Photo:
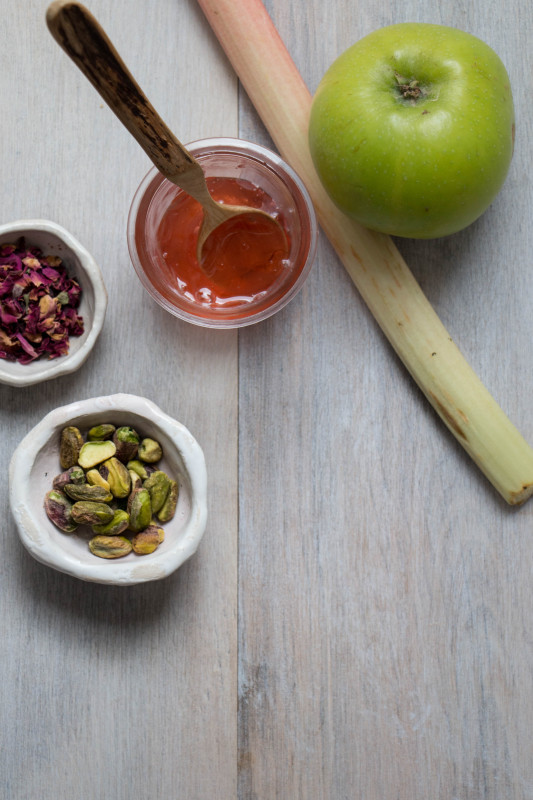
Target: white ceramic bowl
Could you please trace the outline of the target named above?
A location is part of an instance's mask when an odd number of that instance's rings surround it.
[[[82,336],[70,338],[69,354],[54,359],[40,358],[29,364],[23,364],[0,359],[0,382],[14,386],[28,386],[73,372],[84,363],[96,341],[103,325],[107,306],[107,294],[103,278],[99,267],[87,250],[63,227],[51,221],[35,219],[18,221],[0,225],[0,244],[15,243],[23,235],[27,245],[38,247],[44,255],[57,255],[63,259],[71,277],[76,277],[82,289],[82,294],[79,312],[84,321],[84,332]]]
[[[184,426],[170,417],[148,399],[125,394],[119,394],[88,399],[55,409],[27,434],[13,454],[9,470],[9,486],[10,504],[22,543],[35,559],[51,567],[86,581],[108,584],[130,585],[160,579],[170,575],[196,551],[205,529],[207,516],[206,493],[206,470],[204,456],[198,443]],[[180,488],[177,508],[173,519],[164,524],[165,539],[154,552],[148,555],[131,554],[117,559],[102,559],[92,554],[87,546],[91,531],[65,534],[47,518],[43,504],[46,493],[51,489],[53,478],[62,471],[59,464],[59,441],[62,428],[68,425],[77,425],[84,434],[90,427],[104,422],[134,427],[140,435],[155,438],[163,446],[163,457],[159,463],[162,469],[177,480]]]

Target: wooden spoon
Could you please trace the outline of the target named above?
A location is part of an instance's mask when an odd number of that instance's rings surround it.
[[[153,163],[167,179],[178,186],[202,205],[204,214],[198,237],[197,250],[198,261],[202,265],[202,248],[209,235],[223,222],[238,215],[247,214],[257,214],[271,221],[283,235],[283,245],[287,248],[285,233],[276,219],[262,210],[245,206],[224,205],[216,201],[209,192],[202,167],[173,134],[152,106],[134,79],[99,23],[82,4],[69,0],[56,0],[47,8],[46,21],[52,35],[97,90],[108,105],[145,151]]]

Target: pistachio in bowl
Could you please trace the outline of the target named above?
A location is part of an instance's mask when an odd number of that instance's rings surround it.
[[[35,559],[51,567],[84,580],[109,584],[129,585],[164,578],[173,572],[196,551],[206,526],[206,468],[202,450],[190,432],[147,399],[125,393],[80,401],[51,411],[20,443],[11,460],[9,474],[10,505],[22,543]]]

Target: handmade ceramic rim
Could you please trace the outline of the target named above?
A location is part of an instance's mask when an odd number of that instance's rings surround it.
[[[207,519],[207,481],[205,461],[201,447],[186,427],[165,413],[149,399],[126,394],[117,394],[79,401],[53,410],[26,435],[13,454],[9,469],[9,490],[10,506],[22,544],[36,560],[55,569],[86,581],[108,584],[131,585],[160,579],[168,576],[194,554],[204,533]],[[159,437],[168,461],[181,486],[175,518],[164,526],[166,538],[155,552],[146,556],[129,555],[123,558],[110,560],[94,557],[82,541],[75,539],[76,534],[63,534],[47,518],[43,505],[44,496],[52,486],[52,479],[59,471],[59,439],[62,428],[70,424],[78,425],[82,430],[112,418],[119,424],[141,424],[144,435]]]
[[[229,138],[211,138],[190,143],[186,147],[200,162],[211,155],[226,156],[248,162],[254,169],[263,171],[270,179],[278,181],[283,190],[291,199],[293,206],[292,212],[298,219],[298,231],[302,241],[298,243],[297,264],[290,271],[297,275],[280,298],[265,307],[250,306],[249,313],[245,313],[245,306],[208,316],[205,309],[199,309],[198,314],[191,311],[192,305],[172,302],[158,290],[147,274],[144,264],[154,260],[146,230],[146,223],[158,193],[172,188],[173,192],[179,191],[154,168],[147,173],[134,195],[128,218],[127,233],[128,248],[133,266],[145,290],[160,306],[175,316],[199,326],[223,329],[243,327],[267,319],[287,305],[301,289],[309,273],[315,257],[318,237],[318,226],[313,204],[305,186],[297,174],[279,155],[260,145],[242,140]]]
[[[71,337],[69,354],[53,359],[41,358],[29,364],[23,364],[0,359],[0,382],[12,386],[28,386],[74,372],[81,367],[89,355],[103,327],[108,301],[106,288],[100,268],[92,256],[82,244],[64,228],[55,222],[39,219],[28,219],[0,225],[0,244],[25,236],[29,244],[41,247],[45,241],[46,255],[52,253],[70,259],[74,262],[69,268],[69,274],[78,278],[82,289],[82,296],[79,311],[84,320],[86,328],[81,337]]]

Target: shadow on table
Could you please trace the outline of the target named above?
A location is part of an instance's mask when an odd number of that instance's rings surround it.
[[[100,627],[108,629],[114,626],[131,627],[140,632],[147,626],[152,627],[170,613],[175,618],[185,615],[194,607],[198,593],[198,554],[196,554],[173,574],[164,579],[131,586],[106,585],[83,581],[52,569],[34,560],[19,541],[13,524],[12,539],[15,543],[10,560],[13,569],[18,573],[19,601],[29,614],[36,614],[47,626],[55,621],[57,625],[89,624],[94,633]]]

